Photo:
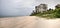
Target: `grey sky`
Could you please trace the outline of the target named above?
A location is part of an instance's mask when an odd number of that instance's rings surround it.
[[[48,8],[54,8],[56,4],[60,4],[60,0],[36,0],[37,4],[42,3],[48,4]]]
[[[0,0],[1,1],[0,4],[0,16],[19,16],[17,15],[22,16],[29,15],[32,11],[34,8],[34,6],[38,5],[42,3],[48,4],[48,8],[54,8],[55,5],[60,3],[60,0]]]

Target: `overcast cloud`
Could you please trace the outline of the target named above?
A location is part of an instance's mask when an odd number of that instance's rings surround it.
[[[48,4],[48,8],[54,8],[55,5],[60,3],[60,0],[0,0],[1,1],[0,4],[0,16],[23,16],[30,15],[30,13],[34,10],[34,6],[38,5],[42,3]]]

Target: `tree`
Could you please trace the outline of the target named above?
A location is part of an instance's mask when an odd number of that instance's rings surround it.
[[[55,14],[55,17],[60,18],[60,8],[56,8],[55,12],[56,10]]]

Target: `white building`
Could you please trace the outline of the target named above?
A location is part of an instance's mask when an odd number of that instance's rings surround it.
[[[35,6],[35,12],[37,13],[41,12],[42,13],[46,11],[47,11],[47,5],[45,4],[41,4],[37,6]]]

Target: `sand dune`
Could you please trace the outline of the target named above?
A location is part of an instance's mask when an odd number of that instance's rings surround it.
[[[44,18],[40,18],[33,16],[25,16],[21,17],[17,17],[7,18],[0,18],[0,28],[60,28],[60,19],[49,19],[49,20]]]

